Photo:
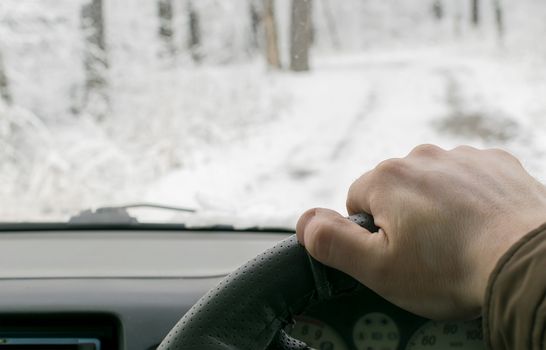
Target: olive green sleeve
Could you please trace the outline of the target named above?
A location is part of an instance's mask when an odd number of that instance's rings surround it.
[[[526,235],[507,251],[499,261],[490,277],[486,293],[483,312],[484,336],[488,349],[497,350],[515,350],[522,349],[531,350],[546,349],[546,224],[545,224]]]

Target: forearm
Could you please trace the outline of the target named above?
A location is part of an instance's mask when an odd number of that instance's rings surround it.
[[[546,224],[544,224],[526,235],[507,251],[497,264],[490,277],[486,293],[484,307],[484,336],[489,349],[500,350],[507,349],[546,349]]]

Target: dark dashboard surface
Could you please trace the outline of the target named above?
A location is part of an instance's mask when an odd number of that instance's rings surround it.
[[[485,349],[483,341],[481,319],[466,322],[460,321],[443,322],[431,321],[410,313],[395,306],[371,291],[367,289],[363,295],[357,295],[342,296],[323,304],[318,304],[311,308],[304,314],[296,317],[296,323],[288,328],[288,332],[293,336],[304,341],[315,349],[324,350],[404,350],[437,349],[465,349],[478,350]]]
[[[82,313],[45,313],[41,314],[31,313],[21,313],[17,314],[0,314],[0,349],[6,349],[25,350],[30,349],[43,350],[47,349],[56,350],[67,350],[71,349],[84,350],[119,349],[121,325],[119,321],[115,316],[108,314]]]

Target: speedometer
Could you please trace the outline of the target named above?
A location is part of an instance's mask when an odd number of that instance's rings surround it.
[[[440,322],[430,321],[425,324],[415,332],[408,343],[406,350],[448,349],[484,350],[485,346],[483,342],[483,336],[481,324],[481,320],[463,322]]]
[[[398,348],[399,338],[399,333],[397,325],[388,315],[378,312],[372,312],[361,317],[356,323],[353,329],[353,340],[358,350],[373,350],[377,349],[384,350],[394,350]]]
[[[331,327],[320,321],[311,318],[303,317],[297,317],[295,325],[289,330],[289,334],[293,337],[306,343],[311,348],[319,350],[347,350],[347,346],[339,334]]]

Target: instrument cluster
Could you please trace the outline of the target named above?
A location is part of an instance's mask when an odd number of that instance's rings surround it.
[[[404,311],[387,302],[370,291],[368,298],[342,297],[314,307],[304,314],[296,317],[295,324],[288,327],[288,333],[295,338],[306,342],[311,348],[319,350],[408,350],[459,349],[480,350],[485,349],[482,332],[481,319],[470,321],[457,321],[443,322],[427,320]]]

